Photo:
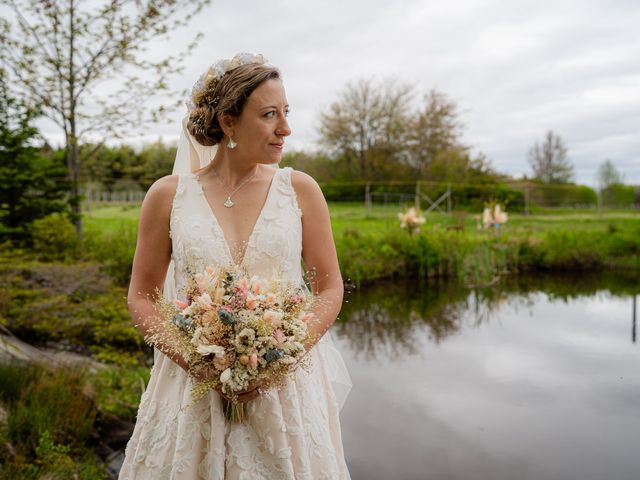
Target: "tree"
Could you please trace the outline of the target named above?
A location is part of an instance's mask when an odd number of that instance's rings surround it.
[[[177,146],[174,144],[164,144],[160,139],[158,141],[144,145],[140,151],[136,155],[137,160],[133,166],[131,164],[128,176],[137,182],[143,190],[147,190],[156,178],[171,174],[176,154]]]
[[[77,232],[82,233],[79,196],[80,156],[79,146],[84,136],[91,135],[104,139],[117,137],[125,131],[130,134],[133,127],[155,119],[167,109],[160,107],[157,111],[149,107],[149,100],[168,89],[168,76],[181,70],[183,60],[201,36],[196,36],[185,52],[156,61],[145,58],[147,46],[154,40],[168,40],[177,28],[182,27],[211,0],[178,1],[174,0],[104,0],[93,2],[78,0],[0,0],[0,4],[9,7],[14,19],[0,18],[0,63],[11,75],[11,83],[17,98],[25,98],[32,105],[38,105],[44,115],[53,121],[64,133],[66,157]],[[137,76],[141,72],[147,74],[146,80]]]
[[[571,181],[573,177],[573,166],[567,158],[567,148],[560,136],[549,130],[546,135],[545,140],[540,144],[537,142],[531,147],[528,153],[528,160],[532,167],[535,178],[545,183],[567,183]]]
[[[51,213],[68,210],[67,195],[68,186],[65,182],[66,170],[63,162],[50,151],[44,151],[35,144],[41,139],[38,132],[32,125],[37,113],[26,107],[10,96],[6,84],[4,73],[0,67],[0,236],[11,238],[23,242],[29,238],[29,228],[32,222]]]
[[[409,160],[416,170],[419,177],[434,179],[429,175],[429,170],[438,156],[442,157],[444,153],[450,152],[452,157],[458,158],[460,153],[465,151],[466,147],[460,141],[462,126],[458,118],[457,105],[444,94],[433,89],[423,97],[423,105],[412,118],[411,126],[408,137],[410,155]]]
[[[386,176],[392,171],[389,167],[399,160],[406,151],[406,139],[410,101],[413,90],[411,86],[397,83],[390,79],[379,81],[372,79],[362,79],[354,83],[349,83],[329,109],[320,115],[320,126],[321,144],[338,158],[345,162],[352,173],[362,179],[373,179]]]
[[[614,185],[618,185],[623,184],[623,176],[616,168],[613,163],[610,159],[606,159],[600,167],[598,171],[598,182],[601,190],[606,189]]]

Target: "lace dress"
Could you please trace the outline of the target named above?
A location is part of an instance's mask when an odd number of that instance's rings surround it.
[[[300,368],[283,389],[266,392],[247,404],[248,420],[245,425],[225,422],[219,393],[213,392],[195,404],[191,400],[192,383],[183,370],[162,353],[156,351],[150,381],[141,399],[135,429],[126,449],[119,480],[165,479],[188,480],[256,480],[260,479],[333,480],[349,478],[343,452],[339,419],[339,405],[331,381],[331,359],[326,346],[328,334],[309,353],[312,364],[308,372]],[[291,182],[291,167],[275,170],[266,200],[249,239],[242,263],[250,273],[268,277],[276,270],[289,280],[303,283],[301,261],[301,214]],[[184,271],[189,264],[231,264],[232,258],[222,230],[214,215],[194,174],[180,175],[173,203],[170,224],[175,270],[175,284],[178,293],[185,282]]]

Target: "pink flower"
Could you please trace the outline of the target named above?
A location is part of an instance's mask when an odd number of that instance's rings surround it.
[[[274,338],[278,343],[282,343],[285,339],[286,338],[284,334],[280,329],[276,329],[273,333],[272,335]]]
[[[214,322],[217,316],[215,311],[213,310],[207,310],[202,316],[202,324]]]
[[[280,320],[283,316],[282,312],[280,312],[273,310],[266,310],[264,313],[264,318],[268,323],[272,323],[274,321]]]
[[[266,296],[265,301],[270,304],[272,304],[276,302],[277,298],[275,294],[271,292],[270,292],[266,294]]]
[[[255,276],[252,280],[251,289],[254,293],[258,295],[264,292],[265,288],[264,284],[258,279]]]
[[[249,310],[253,310],[255,309],[257,305],[257,301],[255,297],[251,296],[248,296],[246,300],[246,305]]]
[[[258,362],[257,358],[257,354],[255,352],[251,354],[249,358],[249,363],[252,368],[257,368]]]
[[[305,312],[300,318],[304,323],[308,322],[314,318],[316,316],[311,312]]]
[[[213,301],[208,293],[204,293],[196,299],[196,300],[201,308],[205,310],[210,310],[212,307],[211,301]]]
[[[237,282],[237,286],[243,290],[248,290],[250,286],[249,284],[249,280],[245,277],[243,277]]]
[[[221,371],[226,369],[227,368],[231,365],[230,357],[225,354],[221,356],[216,356],[213,360],[214,367],[219,370]]]
[[[184,309],[189,305],[186,303],[176,299],[175,302],[175,303],[180,309]]]

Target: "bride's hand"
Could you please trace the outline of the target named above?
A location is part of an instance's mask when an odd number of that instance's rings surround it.
[[[206,381],[217,377],[221,373],[212,365],[200,365],[197,370],[191,372],[195,379],[201,381]],[[258,397],[260,393],[258,389],[260,385],[259,383],[251,383],[247,389],[237,394],[237,400],[242,403],[250,401]],[[214,388],[221,396],[228,400],[232,400],[230,396],[223,393],[220,387],[218,386]]]
[[[246,390],[242,391],[237,394],[238,401],[241,403],[247,402],[253,400],[261,395],[259,390],[260,384],[258,383],[251,383]]]

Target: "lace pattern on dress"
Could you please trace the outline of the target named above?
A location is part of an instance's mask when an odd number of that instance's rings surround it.
[[[300,368],[281,390],[268,392],[248,404],[249,421],[245,424],[230,424],[225,421],[219,395],[214,391],[194,405],[191,400],[192,383],[185,372],[161,352],[156,351],[150,381],[141,399],[135,429],[126,449],[124,462],[120,474],[120,480],[256,480],[260,479],[331,480],[349,478],[342,447],[338,405],[328,377],[323,349],[315,348],[309,353],[312,365],[308,372]],[[253,274],[269,276],[274,270],[281,272],[288,280],[303,283],[301,262],[302,236],[301,213],[291,182],[291,167],[277,170],[274,179],[274,194],[265,207],[247,246],[243,265]],[[206,211],[209,207],[195,176],[188,174],[179,176],[170,219],[170,229],[175,267],[175,281],[178,294],[185,281],[185,271],[212,263],[227,264],[230,260],[225,253],[225,244],[213,217]]]

